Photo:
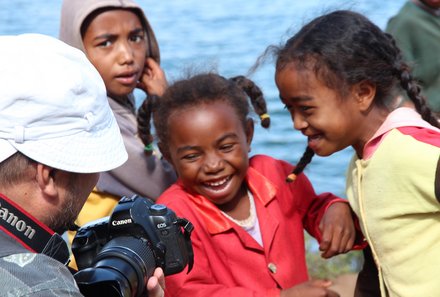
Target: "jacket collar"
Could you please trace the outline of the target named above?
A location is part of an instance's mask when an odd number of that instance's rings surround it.
[[[188,192],[188,198],[193,202],[197,209],[200,216],[203,220],[208,231],[212,234],[221,233],[233,228],[233,223],[222,214],[219,208],[205,197],[201,195],[193,195]],[[259,173],[258,171],[249,166],[245,180],[249,189],[252,193],[256,202],[258,201],[265,206],[271,201],[273,200],[276,194],[276,188],[274,184],[264,176]],[[183,187],[182,183],[179,179],[178,184]]]
[[[440,130],[422,119],[420,114],[412,108],[405,107],[401,107],[396,109],[390,113],[371,139],[365,144],[363,152],[363,159],[369,159],[374,153],[386,134],[392,130],[401,127],[418,127],[425,128],[438,131],[440,132]]]

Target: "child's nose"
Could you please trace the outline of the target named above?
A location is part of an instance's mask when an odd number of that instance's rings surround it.
[[[292,114],[293,128],[297,130],[301,130],[307,127],[308,123],[307,122],[301,114],[302,113],[297,112],[294,116]]]
[[[134,54],[133,50],[130,45],[126,42],[121,42],[119,46],[119,60],[120,64],[128,64],[133,62],[134,60]]]
[[[209,173],[215,173],[221,170],[222,170],[223,164],[222,158],[216,154],[210,154],[206,156],[205,164],[205,171]]]

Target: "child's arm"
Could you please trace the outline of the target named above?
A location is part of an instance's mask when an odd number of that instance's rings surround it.
[[[354,225],[352,213],[347,200],[338,197],[330,193],[323,193],[317,196],[307,177],[302,173],[292,186],[300,188],[300,193],[302,193],[302,198],[298,207],[303,211],[303,223],[306,230],[320,242],[320,249],[324,258],[328,258],[338,254],[347,252],[352,249],[357,235]]]
[[[348,203],[338,202],[330,205],[327,209],[320,222],[319,227],[322,235],[319,248],[322,253],[321,256],[324,258],[329,258],[336,255],[350,251],[352,249],[355,239],[356,234],[351,210]]]
[[[146,58],[144,67],[143,72],[139,80],[137,87],[141,89],[149,95],[153,95],[162,96],[166,89],[168,85],[165,74],[163,70],[160,66],[154,59],[150,58]]]

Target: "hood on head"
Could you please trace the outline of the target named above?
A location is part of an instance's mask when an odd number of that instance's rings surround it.
[[[148,50],[145,56],[153,58],[156,62],[160,63],[160,55],[158,43],[154,33],[141,7],[135,2],[131,0],[64,0],[62,4],[60,24],[59,39],[70,45],[79,49],[85,52],[81,34],[81,27],[83,23],[90,14],[98,9],[109,8],[116,8],[131,9],[135,11],[140,18],[147,33]]]

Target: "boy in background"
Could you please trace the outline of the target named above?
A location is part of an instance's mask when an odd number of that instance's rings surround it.
[[[438,54],[440,51],[440,0],[411,0],[406,2],[397,15],[391,18],[387,25],[386,31],[393,35],[402,51],[405,60],[413,64],[413,74],[423,87],[424,94],[428,100],[428,104],[437,115],[440,114],[440,60]]]

